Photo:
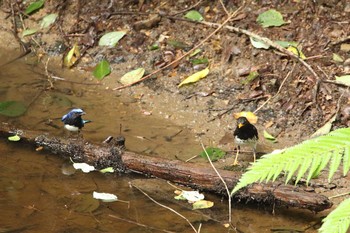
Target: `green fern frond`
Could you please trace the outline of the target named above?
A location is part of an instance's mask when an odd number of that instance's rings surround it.
[[[350,224],[350,199],[346,199],[346,200],[340,203],[337,208],[330,213],[327,217],[323,219],[323,224],[319,230],[320,233],[326,233],[330,232],[335,233],[346,233],[348,228]]]
[[[240,189],[255,182],[260,182],[264,181],[275,180],[283,170],[286,176],[286,184],[296,174],[296,183],[308,172],[306,179],[308,183],[311,178],[318,176],[323,169],[329,164],[329,175],[328,179],[330,180],[343,161],[343,174],[346,175],[350,168],[350,128],[342,128],[329,133],[329,134],[308,140],[302,143],[275,153],[266,154],[249,168],[247,172],[243,174],[235,188],[231,191],[231,195],[238,191]]]

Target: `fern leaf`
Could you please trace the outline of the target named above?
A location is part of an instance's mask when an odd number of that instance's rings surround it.
[[[314,177],[317,170],[320,166],[320,165],[322,162],[322,156],[318,155],[320,156],[315,156],[313,160],[310,168],[309,171],[307,178],[307,180],[306,184],[308,185],[308,182],[312,179],[310,178]]]
[[[343,176],[345,176],[349,170],[350,166],[350,147],[348,146],[346,147],[345,148],[343,158]]]
[[[231,192],[231,196],[240,189],[255,182],[262,181],[275,180],[282,171],[285,171],[286,175],[286,182],[288,182],[296,172],[297,177],[296,180],[297,183],[308,171],[307,182],[318,174],[331,162],[329,178],[332,177],[342,161],[343,161],[343,171],[344,175],[350,170],[350,140],[347,139],[350,137],[350,128],[343,128],[330,132],[329,134],[308,140],[302,143],[275,153],[266,154],[249,168],[247,172],[243,174],[238,183]]]
[[[348,228],[349,228],[350,222],[350,199],[346,199],[346,200],[340,203],[337,208],[330,213],[327,217],[322,220],[323,224],[319,230],[319,233],[326,233],[330,232],[335,233],[346,233]]]
[[[295,184],[297,184],[304,175],[309,168],[313,160],[313,158],[305,158],[298,172],[297,177],[295,181]]]
[[[331,179],[337,170],[340,165],[342,158],[342,157],[344,150],[342,149],[340,150],[336,150],[334,151],[332,156],[331,161],[329,168],[329,172],[328,181],[330,182]]]

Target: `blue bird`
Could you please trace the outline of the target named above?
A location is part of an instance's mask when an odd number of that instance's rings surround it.
[[[63,127],[68,130],[74,132],[79,132],[79,130],[83,127],[85,126],[83,125],[92,121],[88,120],[84,120],[82,119],[82,115],[87,114],[81,109],[75,108],[77,109],[73,109],[61,118],[62,122],[66,125]]]

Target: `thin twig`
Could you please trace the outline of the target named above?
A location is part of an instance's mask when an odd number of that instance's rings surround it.
[[[289,56],[296,59],[297,60],[305,66],[318,80],[320,79],[318,75],[312,68],[312,67],[297,55],[283,47],[269,39],[270,38],[262,37],[254,33],[247,30],[236,27],[230,26],[225,26],[223,27],[229,30],[244,34],[250,37],[252,37],[263,42],[264,43],[272,47]],[[216,27],[220,26],[220,24],[203,21],[199,22],[197,22],[211,27]]]
[[[169,233],[175,233],[175,232],[162,229],[160,229],[150,226],[144,224],[131,220],[123,218],[121,218],[115,215],[109,214],[108,216],[119,220],[127,222],[133,224],[146,228],[153,230],[155,230],[164,232]]]
[[[348,192],[346,193],[339,194],[332,196],[328,197],[329,199],[336,198],[348,195],[350,194],[350,192]]]
[[[228,16],[230,15],[225,6],[222,0],[219,0],[220,3],[223,9]]]
[[[212,162],[203,144],[201,140],[200,139],[200,143],[202,147],[202,148],[206,155],[209,162],[213,169],[216,173],[222,182],[224,186],[228,196],[228,201],[229,221],[230,225],[232,223],[231,208],[231,197],[230,192],[227,185],[225,181],[215,167]]]
[[[234,12],[221,24],[217,24],[218,26],[216,29],[203,40],[198,44],[195,46],[190,50],[177,59],[173,61],[165,66],[149,74],[137,81],[130,84],[115,88],[112,90],[120,90],[138,83],[143,81],[149,78],[163,70],[171,66],[176,63],[177,63],[195,50],[201,46],[207,41],[215,34],[228,22],[235,16],[236,16],[239,11],[243,8],[244,4],[240,7]]]
[[[160,206],[169,210],[185,220],[191,227],[194,231],[194,232],[198,233],[198,232],[191,222],[184,216],[175,210],[167,206],[162,204],[155,200],[142,190],[136,186],[132,184],[130,184],[131,186],[136,188],[137,189],[142,193],[148,198],[155,203]]]
[[[190,10],[196,7],[200,4],[201,4],[203,0],[199,0],[198,2],[187,8],[180,11],[174,13],[169,16],[174,16],[185,12]]]

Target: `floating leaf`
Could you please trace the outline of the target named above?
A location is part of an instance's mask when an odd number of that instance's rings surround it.
[[[209,201],[205,200],[202,200],[198,201],[194,203],[193,202],[192,208],[193,206],[193,210],[199,209],[203,209],[210,208],[214,206],[214,202]]]
[[[320,128],[313,134],[312,134],[311,138],[321,136],[329,133],[332,127],[332,125],[336,118],[336,115],[334,115],[327,123]]]
[[[258,71],[254,71],[250,72],[246,79],[242,81],[242,85],[243,84],[245,85],[251,82],[258,77],[259,77],[259,75]]]
[[[95,68],[93,72],[93,74],[98,80],[102,80],[103,78],[111,73],[111,70],[109,62],[106,60],[102,60]]]
[[[251,45],[252,43],[253,47],[260,49],[261,48],[265,49],[269,49],[271,47],[260,40],[256,39],[257,38],[250,37]]]
[[[288,50],[295,54],[296,55],[303,60],[307,58],[306,57],[301,50],[301,49],[298,48],[294,46],[290,46],[286,49]]]
[[[83,171],[85,173],[90,173],[88,172],[93,171],[95,170],[94,166],[92,166],[86,163],[73,163],[73,167],[77,170],[79,169]]]
[[[203,19],[202,15],[197,11],[196,10],[192,10],[188,12],[187,12],[185,16],[185,18],[195,21],[202,21]]]
[[[127,85],[131,84],[139,80],[143,77],[145,70],[144,68],[138,68],[123,75],[120,81],[122,84]]]
[[[93,198],[102,200],[104,202],[113,202],[118,200],[117,196],[113,194],[107,193],[99,193],[94,191],[93,194]]]
[[[44,4],[45,0],[39,0],[37,1],[32,3],[26,8],[25,13],[28,15],[41,8]]]
[[[58,16],[57,14],[50,14],[46,16],[42,19],[42,20],[40,24],[40,26],[42,29],[48,27],[53,24],[56,20]]]
[[[115,32],[111,32],[107,33],[100,38],[98,45],[101,46],[108,46],[113,47],[118,43],[121,38],[123,38],[126,33],[125,31],[113,31]]]
[[[0,114],[3,115],[10,117],[17,117],[22,115],[26,112],[27,108],[26,107],[22,102],[14,101],[3,101],[5,102],[0,102]]]
[[[20,136],[16,135],[12,136],[9,136],[8,139],[10,141],[19,141],[21,139]]]
[[[39,29],[27,29],[22,32],[22,37],[23,37],[35,34],[38,30]]]
[[[200,59],[192,59],[191,62],[193,65],[204,64],[208,64],[209,62],[207,58],[204,58]]]
[[[244,112],[235,113],[233,114],[235,119],[239,119],[237,118],[242,117],[248,118],[247,119],[251,124],[255,124],[257,122],[258,118],[253,112],[249,112],[243,111]]]
[[[289,46],[293,46],[297,47],[299,45],[298,42],[290,41],[275,41],[275,43],[285,48],[288,48]]]
[[[74,65],[77,60],[79,59],[80,55],[80,50],[78,45],[76,44],[75,44],[65,57],[64,60],[64,64],[66,67],[70,67]]]
[[[207,153],[211,161],[216,161],[221,158],[225,156],[226,153],[222,150],[218,148],[214,148],[210,147],[208,148],[206,148],[204,152],[203,150],[200,154],[200,157],[208,159],[207,158]]]
[[[79,212],[86,213],[90,213],[99,208],[100,202],[92,197],[91,194],[81,194],[72,199],[71,207],[74,211]]]
[[[277,11],[273,9],[271,9],[269,10],[264,12],[259,15],[256,21],[264,27],[279,26],[280,26],[287,23],[283,20],[283,17],[280,12]]]
[[[270,134],[265,130],[264,130],[263,134],[264,138],[271,141],[276,142],[276,138]]]
[[[114,173],[115,171],[113,167],[109,167],[105,168],[99,171],[102,173]]]
[[[179,87],[183,86],[183,85],[196,82],[205,77],[209,74],[209,69],[208,67],[190,76],[181,82],[178,86]]]
[[[346,75],[342,76],[335,76],[336,82],[337,82],[344,85],[349,86],[350,86],[350,75]]]
[[[179,195],[174,197],[177,200],[186,200],[190,202],[194,202],[205,199],[204,198],[204,195],[200,193],[197,191],[184,191],[186,190],[178,191],[178,190],[174,192]]]

